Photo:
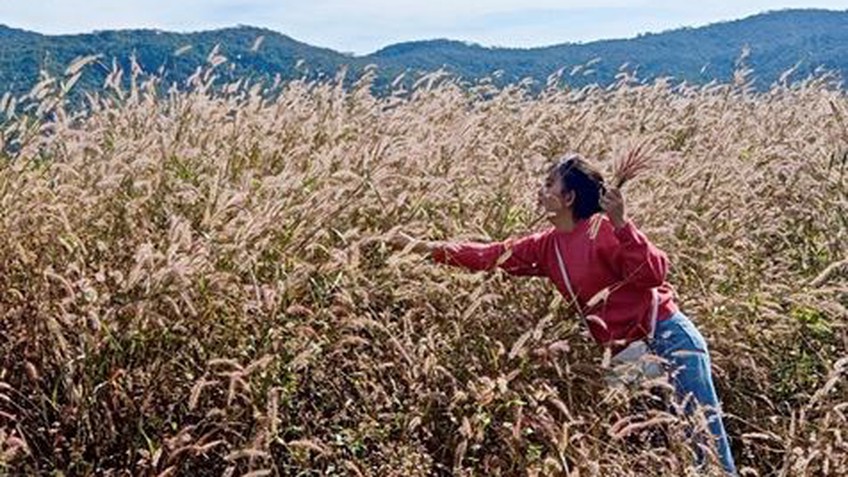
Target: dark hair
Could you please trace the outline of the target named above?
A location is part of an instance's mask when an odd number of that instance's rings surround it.
[[[565,155],[555,167],[557,174],[561,181],[563,194],[570,191],[575,191],[575,201],[573,207],[573,213],[576,219],[585,219],[602,210],[600,199],[606,192],[606,187],[601,172],[584,158],[578,154],[571,153]]]

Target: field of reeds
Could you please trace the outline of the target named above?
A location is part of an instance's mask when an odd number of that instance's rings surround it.
[[[118,70],[78,108],[64,100],[82,64],[58,78],[44,80],[28,97],[2,99],[0,148],[0,475],[403,475],[560,475],[583,476],[686,475],[695,471],[685,430],[703,431],[703,417],[678,418],[665,383],[653,382],[625,390],[605,387],[605,355],[588,339],[553,287],[541,279],[513,278],[498,272],[471,274],[404,251],[390,252],[379,239],[399,230],[424,238],[497,240],[543,227],[534,201],[542,171],[563,152],[579,151],[607,169],[634,144],[652,143],[655,162],[625,188],[630,217],[669,255],[680,304],[708,339],[733,450],[742,475],[848,475],[848,96],[827,75],[756,92],[743,70],[732,84],[689,86],[663,80],[642,84],[623,75],[617,86],[573,89],[560,77],[535,95],[522,86],[497,89],[484,82],[465,84],[433,75],[384,97],[371,94],[369,76],[346,88],[341,81],[219,85],[212,66],[177,88],[134,74],[129,88]]]

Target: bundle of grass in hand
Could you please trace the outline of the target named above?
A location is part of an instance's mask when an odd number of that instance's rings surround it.
[[[655,148],[651,146],[651,139],[647,138],[635,146],[628,149],[625,155],[617,156],[613,163],[612,170],[612,179],[610,182],[612,189],[620,189],[627,183],[643,172],[651,168],[654,160]],[[601,216],[596,216],[591,219],[590,236],[593,240],[597,237],[601,223]]]
[[[612,174],[612,183],[614,188],[619,189],[640,174],[652,167],[655,149],[651,144],[651,138],[644,140],[636,146],[631,148],[627,151],[626,155],[620,156],[614,160]]]

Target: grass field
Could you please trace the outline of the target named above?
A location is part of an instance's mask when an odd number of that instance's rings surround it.
[[[848,97],[825,77],[754,93],[741,71],[736,83],[686,87],[665,81],[574,89],[552,86],[536,96],[519,86],[498,90],[483,84],[463,85],[431,75],[414,88],[375,98],[367,77],[351,88],[294,81],[277,87],[279,94],[268,100],[262,87],[243,83],[213,89],[214,69],[200,71],[189,86],[175,91],[152,80],[123,89],[117,75],[81,110],[65,110],[62,97],[77,72],[72,67],[65,78],[43,83],[27,98],[2,100],[0,194],[0,474],[95,475],[681,475],[694,471],[682,421],[650,399],[648,389],[614,390],[603,386],[604,358],[552,287],[540,279],[514,279],[499,273],[471,274],[407,253],[391,253],[374,240],[398,228],[424,238],[496,240],[540,228],[534,197],[544,167],[565,151],[579,151],[610,171],[613,161],[636,143],[649,140],[656,148],[654,167],[626,186],[629,215],[670,257],[679,303],[708,339],[735,457],[743,475],[847,475],[848,459]]]

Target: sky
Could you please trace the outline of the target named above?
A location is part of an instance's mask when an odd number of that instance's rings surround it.
[[[687,26],[696,27],[719,21],[738,19],[761,12],[789,8],[818,8],[848,11],[848,0],[812,1],[746,0],[699,2],[680,0],[287,0],[39,0],[32,1],[0,0],[0,24],[47,34],[82,33],[98,30],[133,28],[151,28],[182,32],[246,25],[269,28],[306,43],[358,55],[370,53],[382,47],[405,41],[445,38],[491,46],[510,47],[530,47],[605,39],[633,37],[641,33],[656,32]]]

